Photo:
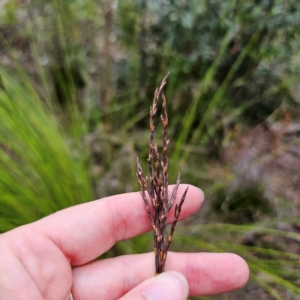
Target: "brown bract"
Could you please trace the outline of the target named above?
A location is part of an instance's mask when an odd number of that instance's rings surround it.
[[[167,235],[167,216],[173,205],[177,195],[177,191],[180,183],[180,173],[178,176],[176,184],[170,197],[168,194],[168,159],[167,154],[169,141],[167,138],[168,117],[166,107],[166,98],[163,91],[167,78],[169,74],[167,74],[162,81],[160,87],[155,90],[152,106],[150,108],[150,124],[149,147],[148,163],[149,169],[149,177],[145,177],[141,166],[137,157],[137,176],[141,189],[141,193],[153,230],[155,261],[156,275],[163,272],[168,250],[171,244],[172,238],[181,210],[182,205],[185,199],[188,188],[185,191],[179,203],[175,205],[174,218],[170,230],[169,235]],[[160,97],[162,100],[162,112],[161,119],[163,127],[162,135],[163,139],[163,145],[162,162],[160,159],[156,144],[153,146],[153,139],[155,127],[154,122],[157,110],[157,104]],[[150,207],[149,202],[152,206],[152,210]],[[147,198],[146,191],[148,195]]]

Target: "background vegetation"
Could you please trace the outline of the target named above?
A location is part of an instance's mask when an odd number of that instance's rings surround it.
[[[264,0],[240,1],[128,0],[117,1],[109,0],[30,1],[2,0],[0,6],[0,232],[34,221],[59,209],[112,194],[138,190],[135,174],[135,159],[138,153],[141,161],[147,161],[148,116],[154,90],[166,73],[170,72],[166,91],[170,121],[170,181],[175,181],[176,175],[180,170],[182,181],[202,187],[207,197],[201,212],[178,227],[172,250],[189,251],[227,251],[237,253],[246,259],[251,270],[251,280],[243,290],[202,299],[298,299],[300,294],[300,227],[299,223],[300,205],[300,110],[299,106],[300,34],[300,2],[296,0]],[[151,235],[147,235],[117,244],[106,256],[152,251]]]

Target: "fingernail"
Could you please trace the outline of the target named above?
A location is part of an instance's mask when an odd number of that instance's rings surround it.
[[[185,277],[181,274],[177,272],[165,272],[156,277],[146,288],[142,293],[147,300],[161,300],[170,299],[179,300],[186,299],[188,295],[189,290],[187,281]]]
[[[204,202],[205,198],[204,192],[199,188],[198,188],[202,195],[202,202]]]

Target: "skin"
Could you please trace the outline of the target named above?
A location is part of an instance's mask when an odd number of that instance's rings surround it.
[[[247,282],[249,274],[248,266],[244,260],[235,254],[195,253],[177,253],[169,252],[165,268],[166,272],[159,276],[154,277],[154,253],[121,256],[113,258],[92,261],[108,250],[118,241],[125,240],[151,230],[150,224],[140,193],[128,193],[109,197],[72,207],[58,212],[33,223],[20,227],[0,235],[0,299],[30,299],[34,300],[45,299],[49,300],[68,299],[71,290],[75,300],[104,299],[137,299],[160,299],[166,293],[169,299],[178,300],[186,299],[187,295],[194,296],[216,294],[241,288]],[[186,218],[197,211],[201,206],[203,194],[198,188],[190,186],[181,214],[180,219]],[[181,184],[178,191],[179,199],[187,185]],[[171,222],[173,215],[172,210],[168,221]]]

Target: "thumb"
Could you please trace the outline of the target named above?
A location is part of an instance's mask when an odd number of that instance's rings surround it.
[[[176,300],[183,300],[187,299],[189,290],[188,283],[185,277],[181,274],[177,272],[172,271],[170,272],[165,272],[155,277],[148,279],[137,286],[121,298],[120,300],[163,300],[167,299]]]

